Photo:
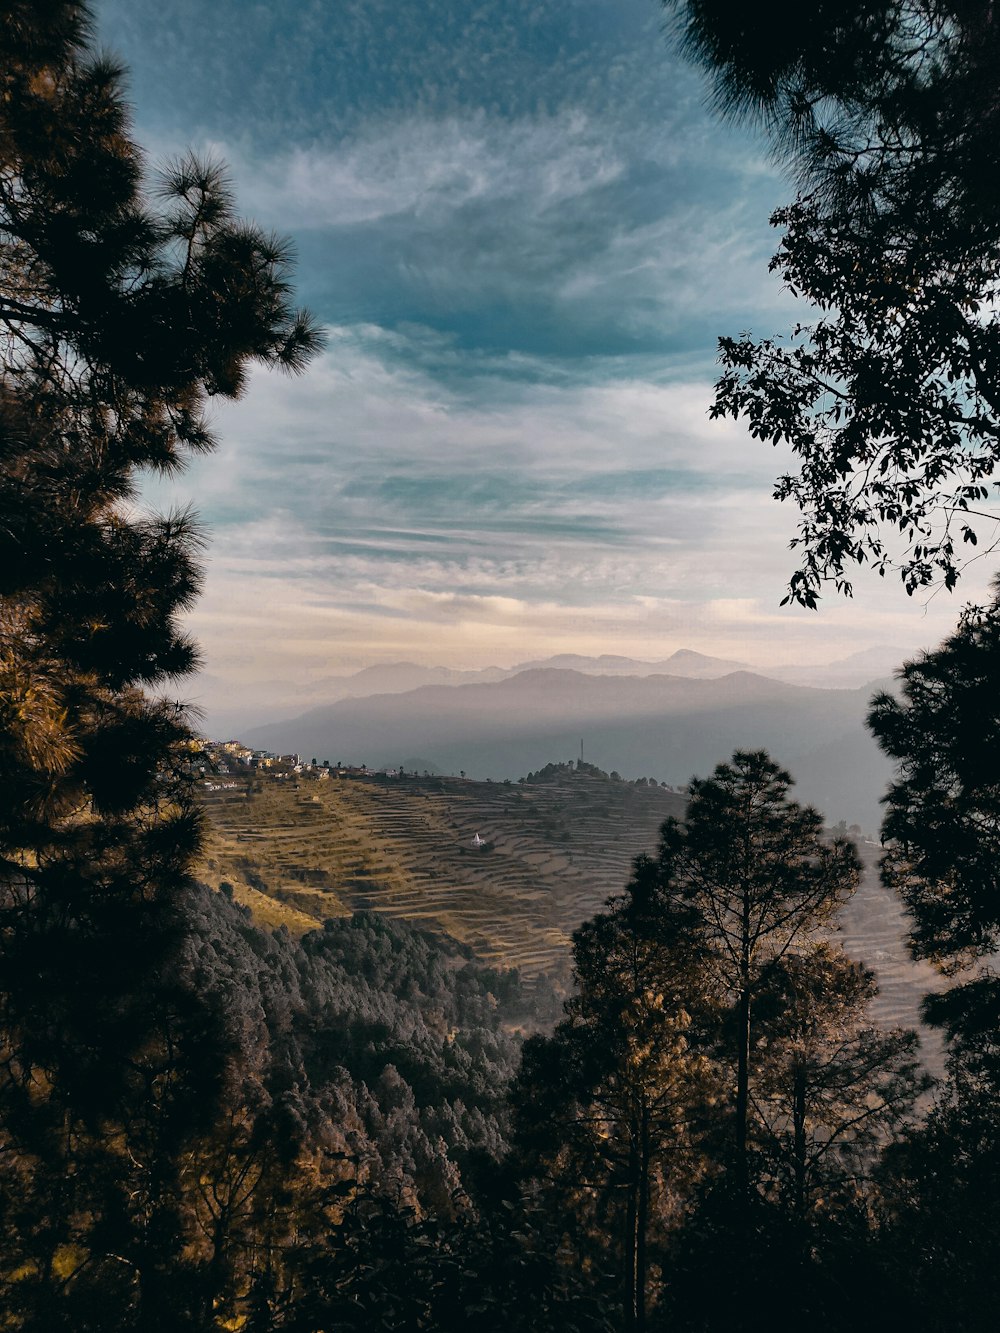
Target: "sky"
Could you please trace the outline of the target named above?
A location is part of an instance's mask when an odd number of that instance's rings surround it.
[[[615,653],[656,660],[682,647],[762,666],[828,660],[888,642],[905,654],[936,644],[953,626],[963,599],[983,599],[989,562],[974,565],[955,596],[907,597],[898,583],[857,577],[854,601],[828,596],[817,613],[782,607],[796,514],[769,497],[786,460],[734,424],[709,421],[718,335],[780,332],[804,314],[766,268],[777,241],[767,218],[793,191],[749,129],[721,124],[708,108],[704,81],[676,54],[663,10],[652,0],[97,0],[98,38],[129,66],[136,135],[154,168],[189,147],[227,162],[242,213],[295,241],[297,291],[328,331],[327,349],[301,378],[255,373],[244,399],[216,410],[221,447],[169,485],[149,484],[147,500],[160,507],[194,502],[210,535],[205,592],[190,621],[206,656],[205,676],[188,694],[210,710],[219,702],[258,710],[283,693],[322,694],[322,680],[378,662],[405,661],[461,667],[504,666],[557,653]]]

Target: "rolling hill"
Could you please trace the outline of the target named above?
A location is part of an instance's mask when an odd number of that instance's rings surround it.
[[[635,855],[654,852],[661,821],[684,810],[684,797],[659,787],[635,786],[562,765],[524,783],[508,784],[455,779],[373,776],[326,780],[260,781],[204,794],[209,829],[200,874],[212,887],[228,883],[237,900],[249,906],[262,926],[284,926],[296,935],[317,927],[326,919],[368,908],[446,933],[491,963],[519,967],[527,979],[543,977],[563,988],[568,980],[571,932],[624,886]],[[867,867],[866,881],[843,915],[843,942],[851,954],[876,969],[882,989],[875,1011],[881,1023],[917,1025],[920,996],[939,982],[931,966],[911,963],[902,941],[906,925],[900,905],[878,884],[875,846],[861,847]],[[928,1049],[931,1065],[940,1061],[940,1049],[932,1037]],[[486,847],[473,845],[478,833]]]
[[[765,748],[794,775],[798,798],[817,805],[832,823],[842,818],[873,831],[879,824],[878,803],[891,769],[863,727],[871,689],[825,689],[793,685],[743,671],[712,678],[660,674],[608,676],[563,669],[533,668],[495,682],[460,685],[429,685],[405,692],[340,700],[292,719],[249,730],[243,739],[258,747],[371,766],[399,764],[406,754],[421,754],[444,772],[465,772],[478,778],[513,779],[558,757],[567,759],[580,753],[601,768],[634,776],[647,775],[677,786],[708,772],[736,748]]]
[[[629,785],[562,768],[543,781],[512,785],[447,778],[362,778],[260,783],[252,796],[242,787],[205,794],[210,827],[201,874],[214,886],[227,881],[261,921],[302,932],[329,918],[367,907],[434,927],[473,947],[482,957],[535,974],[559,975],[566,967],[571,931],[625,884],[634,856],[654,850],[662,820],[683,813],[684,798],[658,787]],[[473,845],[477,834],[486,846]]]

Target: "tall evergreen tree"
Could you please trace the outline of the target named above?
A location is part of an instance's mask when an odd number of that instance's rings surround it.
[[[767,992],[776,969],[794,952],[800,959],[858,885],[860,868],[853,845],[841,839],[826,840],[818,813],[787,798],[792,779],[763,752],[736,752],[731,763],[718,765],[711,778],[693,781],[686,819],[666,821],[661,834],[660,872],[665,891],[695,915],[697,932],[710,959],[717,998],[732,1014],[730,1049],[735,1078],[732,1112],[732,1164],[737,1192],[746,1196],[751,1188],[750,1148],[751,1094],[755,1062],[760,1054],[754,1031],[754,1005]]]
[[[686,818],[664,824],[658,864],[661,901],[689,915],[691,937],[704,957],[714,1006],[712,1058],[723,1093],[710,1112],[719,1124],[704,1182],[691,1202],[691,1216],[672,1251],[667,1307],[675,1324],[691,1329],[758,1328],[775,1283],[811,1318],[837,1327],[858,1314],[850,1272],[831,1274],[827,1220],[832,1210],[857,1217],[864,1236],[870,1182],[880,1149],[905,1119],[924,1083],[918,1072],[915,1033],[878,1031],[867,1009],[876,990],[873,975],[846,957],[833,941],[838,910],[858,887],[860,866],[852,843],[825,835],[821,816],[789,799],[790,777],[763,752],[738,752],[707,779],[693,781]]]
[[[1000,729],[997,682],[1000,671],[1000,593],[989,606],[967,610],[956,632],[939,647],[903,667],[896,694],[881,693],[873,701],[869,723],[881,747],[896,762],[897,772],[885,800],[883,878],[905,901],[911,922],[910,947],[916,956],[932,959],[951,980],[950,986],[925,998],[924,1014],[945,1036],[947,1076],[925,1125],[909,1135],[888,1160],[888,1187],[893,1205],[895,1256],[900,1268],[920,1274],[916,1287],[920,1316],[930,1328],[976,1329],[990,1326],[998,1297],[992,1238],[997,1232],[1000,1179],[1000,984],[995,957],[1000,940],[1000,901],[997,866],[1000,849],[1000,790],[997,778],[997,751]]]
[[[868,722],[880,746],[896,762],[897,772],[887,794],[883,834],[883,877],[903,898],[911,918],[911,947],[917,957],[930,958],[953,973],[967,963],[993,955],[1000,944],[1000,795],[997,785],[997,749],[1000,733],[997,681],[1000,674],[1000,593],[988,607],[968,609],[958,629],[940,647],[903,666],[897,693],[880,692],[873,700]]]
[[[169,473],[214,444],[204,413],[211,396],[239,396],[253,362],[299,370],[318,345],[317,330],[290,305],[287,245],[238,220],[222,168],[187,157],[148,183],[140,151],[130,136],[121,67],[94,52],[89,7],[69,0],[9,0],[0,5],[0,568],[0,1131],[7,1173],[1,1208],[9,1245],[2,1299],[22,1327],[114,1328],[118,1304],[152,1330],[164,1319],[165,1258],[178,1243],[167,1182],[178,1145],[211,1104],[223,1063],[208,1056],[215,1021],[183,982],[184,902],[201,825],[185,775],[186,720],[160,691],[198,659],[178,620],[199,589],[199,529],[190,514],[141,517],[130,510],[143,469]],[[185,1298],[174,1284],[172,1307],[179,1321]]]
[[[579,1219],[575,1241],[581,1259],[601,1234],[612,1237],[611,1250],[618,1267],[625,1326],[639,1333],[645,1327],[651,1239],[663,1232],[701,1166],[700,1140],[704,1135],[704,1113],[716,1090],[705,1048],[705,1016],[710,1006],[703,958],[684,918],[660,896],[655,862],[640,857],[625,893],[608,901],[608,910],[581,926],[574,935],[575,996],[566,1004],[566,1016],[551,1035],[528,1039],[512,1097],[518,1145],[527,1165],[543,1177],[557,1210]]]
[[[749,1294],[795,1267],[803,1292],[817,1283],[816,1221],[835,1201],[859,1212],[878,1150],[905,1117],[921,1088],[914,1034],[876,1030],[866,1012],[876,989],[872,974],[847,958],[832,940],[837,910],[858,885],[859,865],[852,844],[825,836],[819,814],[788,799],[790,778],[762,752],[738,752],[709,778],[692,783],[687,817],[664,824],[658,858],[639,858],[626,893],[574,935],[576,994],[552,1036],[528,1040],[512,1100],[520,1149],[543,1178],[558,1209],[580,1221],[580,1250],[601,1226],[615,1236],[628,1326],[642,1328],[651,1291],[666,1291],[662,1305],[684,1328],[757,1327],[760,1311]],[[811,1308],[825,1317],[836,1297],[813,1295]]]

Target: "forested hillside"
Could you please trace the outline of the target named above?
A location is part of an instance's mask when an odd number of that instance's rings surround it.
[[[516,973],[488,969],[445,937],[428,935],[366,912],[328,922],[299,940],[284,930],[262,931],[229,896],[200,889],[192,897],[192,974],[199,991],[223,1011],[234,1075],[241,1080],[252,1124],[241,1126],[243,1159],[239,1168],[248,1186],[219,1208],[219,1243],[235,1248],[237,1228],[247,1228],[242,1244],[260,1243],[250,1233],[267,1211],[265,1203],[250,1187],[267,1155],[289,1162],[305,1154],[341,1163],[334,1174],[419,1211],[451,1216],[464,1176],[483,1161],[498,1162],[507,1146],[505,1089],[518,1060],[520,1031],[539,1022],[534,1005],[523,993]],[[190,1198],[185,1205],[195,1208],[210,1201]]]
[[[654,851],[663,819],[683,814],[687,797],[655,785],[613,779],[591,765],[552,764],[514,785],[443,777],[368,775],[321,782],[306,774],[291,781],[264,777],[206,793],[202,798],[209,820],[201,873],[210,885],[228,884],[261,925],[285,925],[294,935],[316,928],[326,919],[368,909],[445,933],[468,946],[484,961],[518,969],[527,985],[552,984],[564,991],[568,983],[571,933],[626,882],[634,857]],[[918,1025],[921,997],[940,983],[931,966],[911,960],[905,947],[906,919],[900,906],[878,882],[876,846],[863,846],[863,882],[841,918],[840,929],[849,952],[875,970],[881,984],[874,1011],[885,1024]],[[936,1068],[941,1058],[936,1038],[925,1032],[926,1056]]]
[[[473,947],[481,958],[520,968],[527,976],[564,976],[572,930],[625,881],[633,857],[653,847],[663,818],[683,811],[684,798],[656,785],[627,783],[572,764],[558,764],[517,785],[455,778],[361,776],[321,781],[307,775],[290,781],[264,778],[205,793],[203,800],[210,819],[202,872],[212,885],[228,880],[259,919],[300,931],[333,916],[368,908],[436,928]]]

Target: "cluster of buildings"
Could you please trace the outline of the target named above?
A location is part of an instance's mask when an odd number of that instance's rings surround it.
[[[203,779],[207,790],[218,790],[237,787],[239,783],[233,777],[246,779],[250,773],[279,780],[302,774],[319,779],[379,776],[402,777],[401,769],[383,767],[375,770],[363,766],[331,765],[329,761],[305,760],[297,753],[275,754],[265,750],[252,748],[237,740],[220,740],[203,739],[192,753],[191,766],[193,775]]]

